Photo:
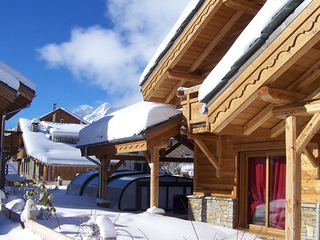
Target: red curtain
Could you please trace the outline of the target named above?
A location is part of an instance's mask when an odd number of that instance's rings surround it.
[[[285,229],[285,209],[286,187],[286,156],[275,156],[270,159],[270,176],[271,174],[270,181],[270,193],[269,216],[269,227],[280,229]]]
[[[256,209],[260,208],[265,207],[266,199],[266,158],[264,157],[251,157],[253,158],[249,158],[248,179],[249,197],[248,196],[249,216],[249,223],[254,223],[253,220],[253,215],[256,210]]]
[[[269,217],[269,228],[285,229],[285,205],[286,183],[286,156],[271,156],[269,163],[269,189],[269,212],[267,213]],[[265,225],[266,213],[266,157],[250,157],[248,163],[248,188],[249,192],[248,201],[248,217],[249,223],[260,225]]]

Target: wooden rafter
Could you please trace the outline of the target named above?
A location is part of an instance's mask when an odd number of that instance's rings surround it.
[[[193,151],[194,149],[194,145],[193,141],[187,138],[186,136],[182,135],[178,135],[173,138],[184,145],[184,146]]]
[[[204,79],[204,77],[200,75],[196,74],[185,73],[181,73],[169,71],[167,71],[167,76],[169,79],[173,79],[177,80],[193,82],[197,83],[201,83]]]
[[[167,155],[174,151],[175,150],[180,146],[183,144],[181,142],[177,142],[177,143],[172,146],[172,147],[165,151],[165,155]]]
[[[281,120],[283,121],[281,121],[270,130],[270,136],[271,138],[275,138],[277,137],[285,131],[285,121]]]
[[[177,89],[181,86],[183,86],[183,84],[187,81],[185,80],[178,80],[174,87],[169,92],[165,98],[165,103],[168,104],[170,103],[172,99],[176,96]]]
[[[272,110],[274,106],[273,104],[270,104],[265,108],[258,114],[245,125],[243,131],[244,135],[249,135],[258,128],[265,122],[270,118],[273,116]]]
[[[221,40],[240,17],[242,16],[243,12],[239,11],[236,11],[234,15],[231,18],[213,39],[202,52],[199,56],[194,62],[188,70],[189,73],[191,73],[195,71],[200,65],[203,61],[205,59]]]
[[[320,60],[317,62],[310,68],[296,81],[292,85],[288,87],[288,90],[291,90],[300,91],[305,87],[311,84],[314,80],[320,76]]]
[[[220,168],[219,159],[217,160],[212,154],[203,142],[202,140],[194,139],[194,140],[197,145],[205,155],[214,167],[215,167],[216,171],[216,175],[219,179],[220,177]]]
[[[261,6],[249,1],[245,0],[223,0],[223,3],[227,6],[231,8],[237,9],[237,10],[245,12],[250,14],[255,15],[257,14],[261,7]]]

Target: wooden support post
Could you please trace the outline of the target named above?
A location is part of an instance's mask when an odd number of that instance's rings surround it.
[[[159,206],[159,149],[157,148],[152,148],[151,151],[151,163],[150,165],[151,169],[150,188],[150,208]]]
[[[108,171],[109,164],[111,160],[111,155],[105,155],[107,156],[99,157],[99,158],[101,165],[101,186],[101,198],[105,200],[107,199],[107,189],[108,173],[107,169]]]
[[[287,156],[286,165],[286,203],[285,236],[285,240],[293,240],[301,238],[301,154],[297,153],[296,149],[297,129],[297,120],[295,116],[288,116],[286,119],[286,158]]]
[[[43,181],[48,181],[48,169],[47,165],[43,165]]]

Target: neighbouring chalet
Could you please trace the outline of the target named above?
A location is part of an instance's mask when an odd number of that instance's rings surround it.
[[[194,141],[194,193],[189,198],[190,219],[212,223],[217,225],[246,230],[261,235],[277,239],[314,239],[316,234],[316,206],[320,199],[319,143],[320,139],[320,2],[316,0],[193,0],[188,6],[167,38],[163,42],[143,73],[140,80],[141,91],[145,101],[171,104],[177,106],[182,105],[183,122],[180,130],[185,136]]]
[[[71,180],[79,173],[91,170],[98,169],[96,162],[94,162],[99,160],[90,161],[84,157],[81,156],[81,152],[75,147],[79,139],[79,131],[86,126],[82,124],[41,121],[39,119],[27,120],[29,119],[20,118],[18,124],[18,131],[22,132],[22,138],[20,151],[17,155],[18,167],[18,174],[23,174],[29,179],[33,179],[47,181],[54,181],[59,177],[65,180]]]
[[[16,131],[5,131],[5,121],[9,119],[17,113],[22,110],[30,106],[33,99],[36,95],[35,90],[35,84],[22,74],[6,64],[0,61],[0,114],[1,112],[0,118],[1,122],[0,133],[0,162],[1,160],[0,169],[0,189],[4,188],[5,176],[5,163],[13,156],[17,154],[19,147],[19,139],[20,133]]]
[[[39,120],[42,121],[64,123],[85,124],[86,125],[90,123],[81,118],[64,108],[57,108],[57,104],[53,104],[53,111],[46,114],[40,117]]]

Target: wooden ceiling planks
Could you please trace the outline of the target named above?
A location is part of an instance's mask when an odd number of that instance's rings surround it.
[[[141,90],[145,101],[154,101],[166,103],[179,103],[179,99],[173,93],[172,88],[163,89],[161,85],[174,87],[176,91],[178,87],[191,87],[202,83],[204,79],[223,56],[241,32],[253,17],[252,15],[229,7],[217,0],[205,2],[203,6],[194,17],[191,22],[163,58],[159,65],[155,69],[144,84]],[[191,73],[195,73],[202,77],[196,77],[190,81],[180,78],[180,82],[175,81],[176,79],[167,75],[167,71],[186,74]]]

